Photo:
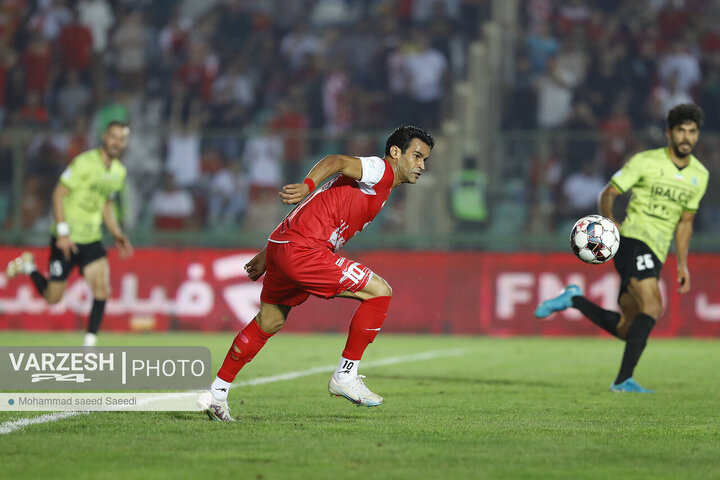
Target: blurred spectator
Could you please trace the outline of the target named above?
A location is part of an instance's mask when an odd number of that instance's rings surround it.
[[[186,50],[189,42],[190,32],[192,25],[189,19],[180,16],[177,7],[172,13],[166,23],[160,31],[158,40],[161,48],[165,52],[174,55],[180,54]]]
[[[549,24],[544,22],[531,26],[531,29],[526,38],[527,50],[530,59],[531,71],[534,75],[541,74],[546,71],[549,58],[555,55],[559,51],[560,44],[556,38],[552,36]]]
[[[435,129],[439,126],[441,107],[441,101],[448,86],[448,61],[444,54],[430,45],[429,37],[417,30],[414,35],[415,50],[406,56],[406,66],[409,77],[409,92],[412,103],[413,119],[415,124],[428,129]]]
[[[558,9],[558,21],[560,28],[567,32],[571,32],[576,28],[585,25],[590,19],[592,13],[590,8],[587,4],[586,0],[568,0],[560,5]]]
[[[692,103],[693,99],[691,95],[680,87],[679,75],[676,71],[671,77],[667,79],[665,83],[658,86],[653,90],[653,113],[656,120],[661,121],[665,119],[667,112],[675,106],[682,103]]]
[[[594,161],[597,150],[597,141],[591,136],[598,127],[598,122],[588,102],[582,98],[577,98],[573,103],[572,108],[572,112],[564,125],[565,129],[576,135],[568,139],[567,144],[567,158],[573,170],[583,163]]]
[[[169,123],[169,133],[167,143],[167,152],[165,168],[172,176],[175,184],[181,188],[194,188],[199,185],[200,175],[200,163],[201,159],[200,144],[201,140],[199,128],[201,120],[200,103],[196,100],[186,104],[183,100],[184,89],[180,88],[175,92],[171,107]]]
[[[106,51],[108,44],[108,34],[115,21],[115,17],[107,0],[79,0],[76,7],[77,8],[79,21],[90,30],[93,43],[93,50],[95,54],[101,54]]]
[[[308,57],[317,53],[320,48],[320,41],[316,35],[309,30],[306,21],[299,21],[282,39],[280,43],[280,52],[284,59],[288,61],[291,70],[297,70],[301,68]]]
[[[515,59],[515,70],[512,83],[505,86],[504,95],[505,112],[503,116],[504,127],[511,129],[529,130],[536,127],[537,115],[537,91],[534,84],[530,66],[530,62],[527,56],[523,55]]]
[[[57,40],[57,47],[60,60],[60,65],[63,70],[73,70],[83,72],[89,69],[92,60],[93,42],[91,30],[79,21],[77,14],[73,14],[73,20],[63,27]]]
[[[119,24],[112,37],[112,43],[117,55],[115,64],[121,85],[128,89],[139,89],[143,84],[147,60],[146,55],[146,47],[148,40],[148,31],[144,21],[142,10],[135,9],[121,19]]]
[[[72,11],[68,6],[66,0],[49,0],[44,2],[39,2],[39,9],[29,18],[29,26],[31,30],[39,32],[43,38],[51,42],[55,41],[64,27],[72,21]]]
[[[564,214],[571,220],[576,219],[585,215],[596,212],[597,208],[597,200],[600,193],[606,184],[606,180],[597,170],[593,161],[586,161],[582,166],[580,171],[570,174],[563,183],[562,190],[565,200],[564,204],[565,208]]]
[[[618,99],[612,106],[610,115],[600,126],[603,136],[603,155],[604,174],[607,178],[620,169],[627,159],[629,154],[633,149],[633,127],[628,113],[627,104],[623,99]]]
[[[0,128],[4,123],[7,109],[6,98],[6,93],[8,89],[8,79],[11,69],[15,66],[16,58],[14,51],[6,47],[0,47]]]
[[[192,196],[188,191],[178,188],[171,173],[163,174],[161,189],[156,191],[151,200],[151,206],[150,210],[152,215],[155,228],[159,230],[181,230],[190,226],[192,215],[195,209],[194,201]]]
[[[334,59],[325,76],[323,86],[323,101],[324,123],[325,131],[331,135],[339,134],[348,131],[352,125],[352,113],[350,91],[349,78],[342,59]]]
[[[86,114],[90,104],[91,96],[90,88],[81,82],[79,71],[73,70],[69,70],[66,74],[64,84],[58,89],[56,110],[59,122],[63,127],[67,128],[73,126],[75,120],[78,116]]]
[[[38,91],[31,90],[27,92],[25,103],[18,113],[17,117],[18,121],[17,124],[21,126],[30,127],[41,127],[49,125],[50,116],[46,108],[43,104],[41,96]]]
[[[105,90],[102,87],[98,94],[100,101],[91,125],[92,138],[100,140],[101,132],[105,131],[107,125],[112,121],[117,120],[125,123],[129,123],[129,112],[127,104],[127,95],[116,88],[111,89],[107,98]]]
[[[68,162],[75,158],[77,155],[90,149],[89,127],[86,115],[82,114],[78,114],[73,120],[72,131],[69,136],[67,144],[67,148],[65,156]]]
[[[300,101],[296,96],[293,102],[289,99],[279,101],[276,115],[270,120],[269,127],[284,139],[283,151],[284,153],[285,177],[285,183],[295,183],[300,180],[305,171],[305,162],[307,154],[306,150],[307,148],[305,136],[309,125],[308,119],[299,107]]]
[[[242,220],[248,207],[249,193],[249,181],[243,170],[242,165],[238,160],[224,165],[210,178],[208,196],[208,219],[210,226],[235,226]]]
[[[229,0],[220,5],[218,11],[218,21],[214,38],[214,42],[219,48],[223,54],[234,54],[246,47],[246,43],[253,33],[253,19],[252,4],[255,3],[248,0]]]
[[[317,0],[311,10],[309,17],[313,27],[319,28],[323,28],[354,23],[358,15],[358,7],[357,2],[348,2],[345,0]]]
[[[247,166],[250,188],[251,200],[266,196],[266,192],[275,197],[282,184],[282,173],[283,143],[280,137],[270,132],[267,126],[261,126],[256,134],[251,135],[248,139],[242,155],[243,164]]]
[[[710,67],[703,80],[701,95],[701,103],[706,114],[706,123],[705,127],[709,130],[716,131],[720,129],[720,65],[715,65]]]
[[[434,17],[445,17],[455,21],[458,20],[461,12],[461,0],[414,0],[412,3],[411,17],[416,24],[422,24],[428,22]]]
[[[563,68],[553,58],[549,61],[547,73],[540,76],[537,80],[538,97],[537,122],[538,127],[543,128],[555,128],[561,126],[569,117],[571,113],[571,103],[573,95],[573,88],[578,80],[573,72]]]
[[[701,76],[700,66],[698,58],[690,52],[687,43],[678,41],[673,43],[670,52],[661,59],[658,69],[659,80],[664,84],[669,85],[673,80],[677,83],[673,86],[680,92],[691,94],[693,88],[699,83]]]
[[[255,81],[250,75],[244,72],[244,62],[238,60],[229,64],[226,71],[221,73],[213,85],[211,97],[207,110],[208,118],[206,126],[212,128],[240,128],[249,123],[254,110],[254,106],[256,102]],[[239,157],[238,147],[239,141],[234,134],[221,137],[214,136],[207,140],[219,149],[225,155],[229,157]]]
[[[44,96],[50,85],[51,80],[52,52],[50,43],[40,35],[37,34],[32,36],[30,41],[21,58],[21,62],[25,71],[25,87],[26,91],[35,91]]]
[[[208,101],[211,97],[213,86],[219,67],[219,61],[206,43],[198,41],[190,42],[190,50],[188,59],[175,71],[175,80],[181,82],[186,88],[190,96],[200,98],[204,101]]]
[[[409,42],[403,42],[389,52],[386,58],[387,83],[387,87],[389,98],[389,120],[392,125],[407,124],[412,124],[412,110],[410,94],[410,73],[407,67],[407,60],[412,48]]]

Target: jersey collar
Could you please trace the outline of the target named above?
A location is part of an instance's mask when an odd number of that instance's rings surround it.
[[[693,161],[694,156],[692,154],[689,154],[689,159],[687,165],[681,167],[676,164],[672,159],[669,152],[669,147],[663,147],[664,151],[666,155],[667,160],[679,171],[681,171],[689,166]]]

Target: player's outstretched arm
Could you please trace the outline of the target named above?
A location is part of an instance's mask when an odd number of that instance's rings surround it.
[[[245,269],[248,276],[252,281],[255,281],[261,277],[265,272],[266,268],[266,264],[265,249],[264,249],[254,257],[245,265]]]
[[[675,235],[677,266],[677,280],[679,284],[678,292],[682,294],[690,291],[690,275],[687,263],[687,259],[689,248],[690,239],[692,234],[693,227],[692,226],[695,215],[695,212],[684,211],[676,228]]]
[[[286,185],[281,189],[280,196],[283,203],[291,205],[299,203],[311,193],[310,185],[318,186],[331,177],[339,173],[357,180],[362,179],[362,162],[358,157],[343,155],[330,155],[325,157],[312,168],[306,177],[306,182]]]
[[[104,223],[113,237],[121,259],[129,258],[133,253],[133,248],[129,239],[122,231],[116,218],[113,206],[113,200],[108,199],[103,208],[102,214]]]
[[[56,222],[57,238],[56,245],[63,254],[66,259],[70,258],[71,253],[77,253],[78,249],[74,242],[70,239],[69,232],[69,227],[65,221],[64,212],[63,199],[71,190],[61,183],[58,183],[53,192],[52,198],[53,212]]]
[[[615,198],[622,193],[615,187],[611,184],[609,182],[601,192],[598,199],[598,208],[601,215],[611,220],[619,227],[618,223],[614,217],[612,212],[612,208]]]

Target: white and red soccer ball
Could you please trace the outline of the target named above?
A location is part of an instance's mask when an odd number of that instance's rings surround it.
[[[591,264],[599,264],[604,263],[613,258],[619,248],[620,240],[619,232],[616,225],[612,221],[605,217],[598,215],[589,215],[578,220],[572,228],[570,235],[570,244],[573,252],[581,261]]]

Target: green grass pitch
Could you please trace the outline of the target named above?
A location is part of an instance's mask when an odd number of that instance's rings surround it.
[[[232,389],[229,400],[236,423],[209,422],[200,412],[115,412],[82,414],[52,422],[35,424],[0,435],[0,479],[138,479],[142,478],[199,479],[427,479],[510,478],[569,479],[606,478],[699,479],[720,478],[720,340],[651,339],[635,375],[640,384],[657,390],[656,395],[614,394],[607,391],[618,369],[623,343],[609,338],[512,338],[382,335],[369,348],[360,369],[369,387],[385,397],[385,405],[373,409],[357,408],[342,398],[329,398],[325,384],[344,344],[344,335],[297,335],[280,333],[239,375],[237,382],[327,366],[327,372]],[[100,336],[101,345],[205,345],[212,351],[214,367],[219,367],[233,334],[165,334],[125,335],[105,333]],[[1,332],[1,345],[78,345],[83,334]],[[0,430],[11,421],[45,415],[38,412],[0,412]],[[401,360],[411,355],[440,351],[437,359]],[[387,358],[396,358],[396,364],[381,364]]]

